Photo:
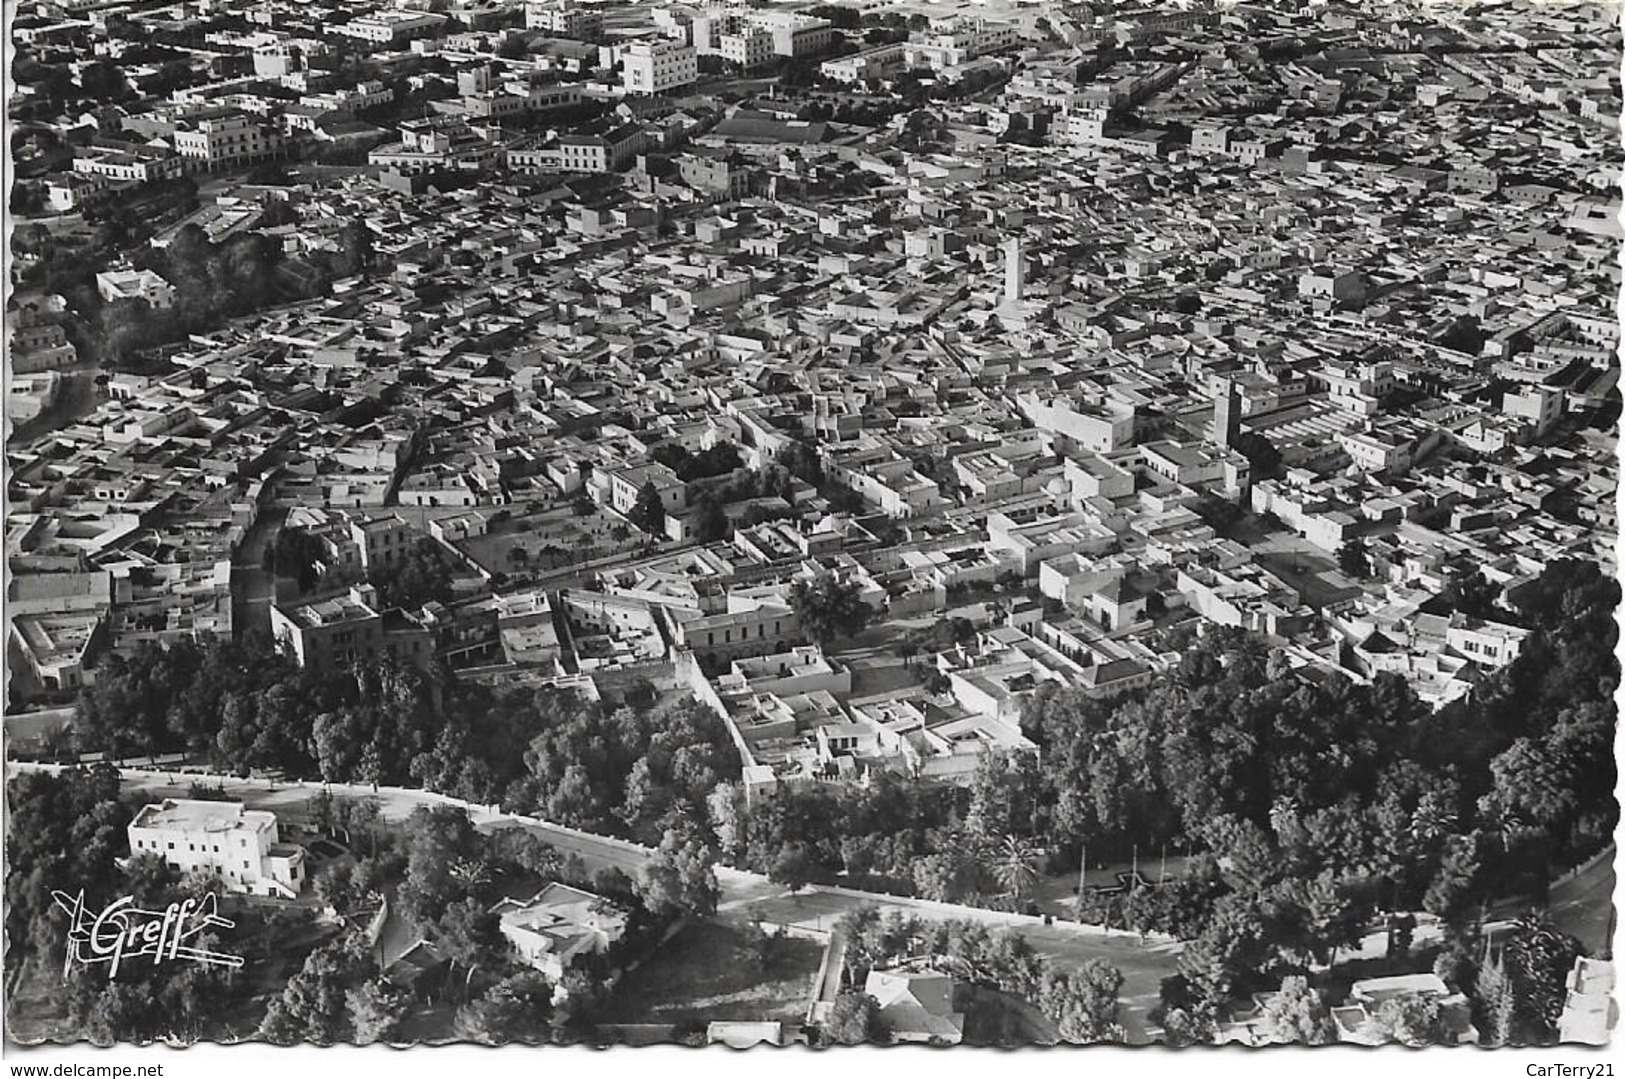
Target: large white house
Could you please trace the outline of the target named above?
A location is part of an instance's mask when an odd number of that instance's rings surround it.
[[[127,828],[132,855],[154,854],[182,873],[197,869],[213,873],[230,892],[290,899],[298,897],[306,878],[306,851],[300,846],[281,842],[274,812],[247,809],[240,803],[216,801],[168,799],[144,807]]]
[[[491,909],[500,918],[500,930],[522,961],[556,981],[582,956],[601,953],[625,934],[626,917],[597,895],[554,882],[524,904],[508,898]]]

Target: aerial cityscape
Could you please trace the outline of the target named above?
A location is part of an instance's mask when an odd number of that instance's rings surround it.
[[[940,0],[688,5],[560,0],[24,0],[10,11],[6,419],[6,1044],[961,1045],[1606,1045],[1618,1013],[1613,997],[1620,226],[1620,7],[1593,3],[1076,3]]]

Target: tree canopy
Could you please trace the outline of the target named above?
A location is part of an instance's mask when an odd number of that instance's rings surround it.
[[[652,536],[664,535],[665,509],[659,492],[652,481],[646,481],[641,488],[632,508],[627,517],[632,524]]]
[[[868,626],[873,617],[873,610],[861,599],[858,585],[827,576],[811,583],[797,579],[791,590],[791,603],[803,629],[821,644],[827,644],[839,638],[854,636]]]

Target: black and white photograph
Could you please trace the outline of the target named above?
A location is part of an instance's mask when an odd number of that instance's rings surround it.
[[[623,1075],[687,1046],[682,1066],[1011,1067],[1027,1058],[915,1050],[1052,1047],[1045,1068],[1167,1069],[1314,1067],[1361,1046],[1360,1067],[1600,1079],[1618,1015],[1614,972],[1622,112],[1620,2],[859,0],[673,3],[584,0],[19,0],[6,4],[4,1051],[10,1071],[64,1058],[174,1076],[219,1045],[253,1077],[386,1066],[417,1076],[561,1067],[583,1046]],[[435,1045],[506,1048],[450,1059],[410,1051]]]

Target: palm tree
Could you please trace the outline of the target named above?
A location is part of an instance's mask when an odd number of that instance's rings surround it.
[[[1042,852],[1030,839],[1007,834],[992,853],[993,861],[989,868],[993,876],[1018,905],[1029,890],[1039,881],[1038,860]]]
[[[1412,838],[1423,844],[1431,844],[1452,833],[1457,823],[1456,815],[1437,793],[1430,791],[1422,797],[1412,817],[1410,828]]]
[[[468,891],[471,892],[489,883],[492,879],[491,868],[487,862],[478,858],[459,858],[454,860],[448,868],[448,874]]]

